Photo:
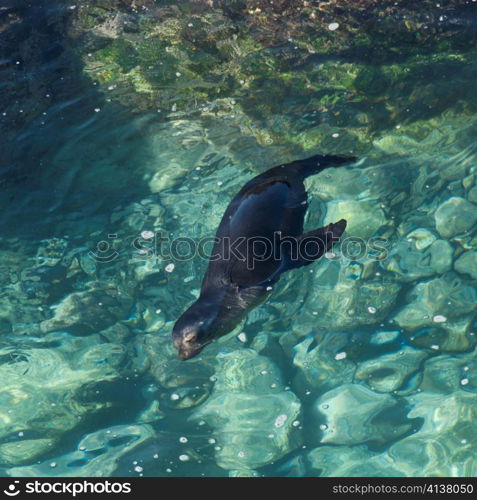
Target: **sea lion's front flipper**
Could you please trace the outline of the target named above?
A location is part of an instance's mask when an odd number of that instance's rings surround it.
[[[346,227],[346,221],[343,219],[335,223],[331,223],[326,226],[303,234],[297,238],[297,243],[296,248],[292,248],[287,252],[287,256],[284,262],[284,271],[310,264],[322,256],[328,251],[332,249],[333,245],[338,242]]]

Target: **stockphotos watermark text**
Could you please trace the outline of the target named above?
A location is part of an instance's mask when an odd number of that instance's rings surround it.
[[[384,260],[387,256],[388,240],[382,237],[375,237],[367,239],[356,237],[337,238],[331,232],[319,237],[310,235],[304,238],[283,237],[280,232],[275,232],[271,238],[256,236],[247,238],[242,236],[233,239],[229,237],[208,237],[197,239],[186,237],[178,237],[172,238],[159,232],[143,231],[140,236],[122,238],[117,234],[108,234],[106,238],[98,242],[95,249],[90,250],[88,254],[90,258],[99,263],[110,263],[120,258],[125,252],[136,260],[142,261],[153,259],[171,260],[181,262],[189,261],[198,258],[208,261],[236,259],[246,263],[251,269],[257,263],[274,259],[279,261],[285,253],[291,261],[314,260],[323,254],[329,259],[346,259],[350,261],[371,260]],[[326,252],[323,250],[339,242],[340,255],[335,254],[332,250]]]

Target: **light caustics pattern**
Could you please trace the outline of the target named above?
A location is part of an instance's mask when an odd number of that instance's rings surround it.
[[[412,10],[391,2],[364,0],[357,2],[294,2],[170,2],[106,0],[102,3],[41,1],[31,10],[11,6],[4,13],[0,38],[9,55],[1,60],[0,127],[2,134],[0,214],[0,474],[12,476],[476,476],[477,324],[477,190],[476,3],[448,2],[446,9],[426,0]],[[199,256],[182,260],[157,251],[156,235],[197,240],[213,236],[227,203],[246,181],[271,166],[320,153],[359,156],[356,166],[328,170],[306,180],[310,203],[305,227],[314,228],[344,218],[349,222],[344,236],[365,241],[378,237],[385,247],[378,252],[338,248],[321,261],[283,276],[267,302],[250,313],[244,324],[188,362],[179,361],[171,340],[172,325],[184,309],[196,299],[207,262]]]

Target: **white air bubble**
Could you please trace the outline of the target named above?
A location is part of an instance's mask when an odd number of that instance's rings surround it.
[[[247,337],[245,333],[243,332],[239,334],[238,337],[239,340],[244,343],[247,341]]]
[[[152,239],[154,236],[154,232],[146,230],[141,232],[141,236],[142,238],[147,240],[148,239]]]
[[[283,426],[286,421],[288,417],[286,414],[280,414],[276,419],[274,425],[277,428],[279,428]]]

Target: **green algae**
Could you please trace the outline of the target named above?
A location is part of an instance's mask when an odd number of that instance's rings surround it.
[[[378,44],[372,37],[381,32],[389,34],[389,23],[373,25],[373,30],[344,18],[337,31],[331,31],[319,16],[304,29],[290,27],[289,38],[272,47],[252,28],[262,23],[271,29],[274,21],[265,15],[270,6],[258,6],[248,9],[242,4],[224,9],[205,9],[201,12],[187,12],[187,6],[156,12],[139,14],[134,35],[123,32],[122,37],[105,41],[107,46],[83,55],[86,73],[108,87],[118,85],[122,90],[114,89],[110,96],[137,110],[164,108],[168,110],[208,107],[220,98],[234,98],[240,110],[275,143],[306,149],[316,147],[328,149],[329,128],[299,131],[304,115],[312,111],[327,116],[327,124],[337,128],[346,127],[346,133],[354,138],[353,148],[358,151],[369,149],[366,145],[385,128],[391,128],[398,124],[426,120],[447,110],[457,102],[470,103],[472,89],[467,85],[450,84],[442,78],[444,68],[466,81],[475,70],[472,49],[459,52],[451,45],[457,34],[448,39],[446,30],[424,34],[423,21],[413,23],[411,15],[402,15],[404,28],[398,30],[396,37],[380,38]],[[365,63],[345,51],[346,44],[360,48],[360,55],[369,53],[371,46],[386,52],[389,46],[400,51],[397,63],[391,49],[387,57],[373,57]],[[278,130],[270,120],[274,115],[282,113],[284,104],[288,109],[288,114],[299,118],[285,129]],[[370,10],[370,18],[376,16],[382,21],[382,13],[394,7],[390,4],[381,7],[364,2]],[[301,14],[297,10],[287,22],[298,22],[315,10],[305,5]],[[74,23],[76,31],[91,30],[89,23],[83,26],[80,14]],[[127,100],[123,97],[128,88],[140,95],[136,107],[130,95]],[[430,55],[422,55],[434,38],[440,42],[439,51],[433,47]],[[247,17],[239,19],[230,15],[235,7]],[[423,81],[429,82],[423,95],[416,91]],[[358,15],[354,9],[348,9],[347,16]],[[422,19],[421,12],[415,12],[413,16]],[[318,52],[325,57],[317,63]],[[300,100],[307,103],[305,110],[300,105]],[[258,139],[259,145],[268,142]],[[79,12],[89,10],[84,6]],[[344,62],[335,62],[338,57]]]

